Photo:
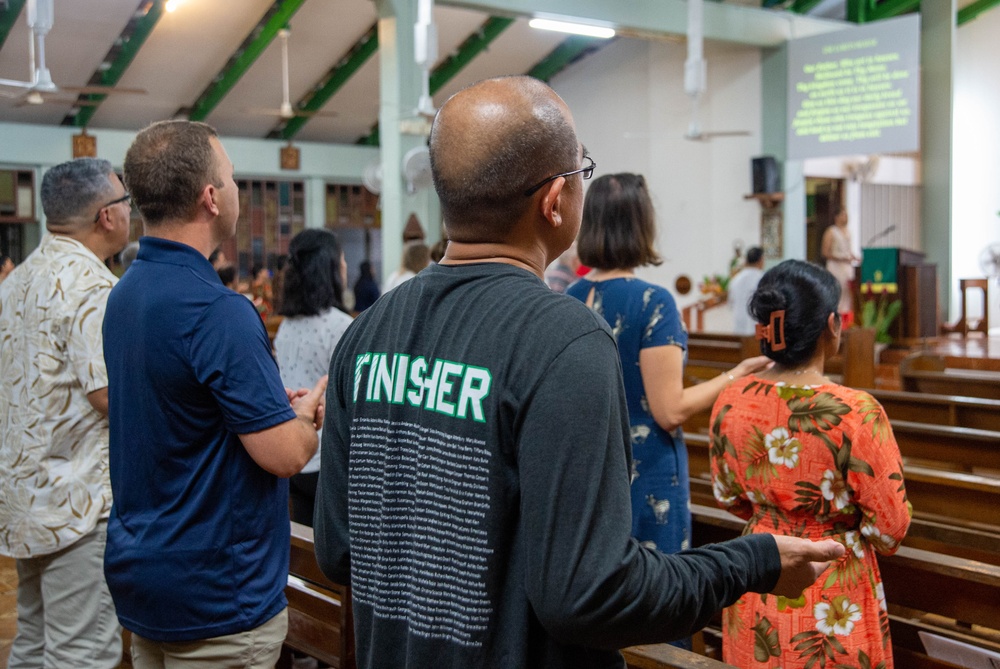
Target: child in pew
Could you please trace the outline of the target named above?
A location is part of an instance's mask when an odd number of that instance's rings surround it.
[[[780,666],[786,669],[832,664],[838,667],[892,669],[893,662],[885,599],[875,553],[892,554],[908,530],[911,512],[904,487],[900,454],[883,408],[867,393],[831,383],[822,373],[825,359],[838,349],[842,326],[837,311],[840,287],[831,273],[809,263],[789,259],[765,273],[750,303],[763,353],[776,362],[772,368],[736,381],[720,395],[713,409],[710,434],[714,494],[720,505],[748,521],[748,532],[784,533],[807,538],[834,537],[848,548],[844,556],[797,600],[749,593],[724,613],[723,656],[726,662],[745,668]]]

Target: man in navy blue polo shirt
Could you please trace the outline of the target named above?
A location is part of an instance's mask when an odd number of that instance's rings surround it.
[[[287,477],[299,471],[317,449],[316,429],[322,422],[325,377],[311,390],[287,391],[282,385],[264,327],[251,302],[223,286],[207,257],[220,243],[234,234],[240,205],[232,165],[214,130],[205,124],[167,120],[140,131],[125,157],[125,177],[147,227],[135,262],[109,298],[104,328],[110,399],[110,468],[113,497],[104,570],[122,625],[133,632],[132,662],[135,667],[270,667],[275,663],[288,626],[283,589],[287,579],[289,534]]]

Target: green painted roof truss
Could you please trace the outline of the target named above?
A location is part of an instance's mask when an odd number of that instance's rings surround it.
[[[163,14],[165,4],[165,0],[154,0],[150,3],[143,2],[139,6],[148,5],[145,14],[133,16],[102,62],[110,64],[107,68],[99,69],[90,79],[90,85],[113,86],[118,83]],[[78,111],[65,117],[62,124],[85,128],[96,112],[99,105],[108,96],[101,94],[81,94],[77,100],[87,106],[77,107]]]
[[[26,0],[8,0],[6,9],[0,12],[0,47],[1,49],[11,29],[17,20],[26,3]]]
[[[305,0],[277,0],[251,32],[240,47],[212,82],[193,104],[188,115],[189,119],[195,121],[203,121],[242,77],[277,35],[280,29],[286,26],[293,15],[304,4]]]
[[[513,23],[515,19],[500,17],[490,17],[478,30],[470,35],[455,51],[443,61],[431,72],[429,80],[429,91],[432,96],[439,91],[477,56],[483,51],[505,30]],[[377,123],[368,135],[360,140],[358,144],[377,146],[379,142],[379,128]]]
[[[377,22],[364,34],[338,62],[313,88],[310,92],[294,105],[296,111],[313,112],[320,110],[364,64],[378,50]],[[291,140],[309,120],[309,116],[297,116],[282,122],[267,136],[271,138],[280,138]]]

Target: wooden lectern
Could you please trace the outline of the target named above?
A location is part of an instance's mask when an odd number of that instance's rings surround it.
[[[936,265],[925,261],[925,253],[893,247],[863,249],[863,259],[859,274],[859,285],[862,301],[879,298],[880,294],[887,293],[887,299],[899,298],[902,302],[902,310],[899,317],[889,330],[894,340],[899,342],[937,336],[939,331],[938,295]]]

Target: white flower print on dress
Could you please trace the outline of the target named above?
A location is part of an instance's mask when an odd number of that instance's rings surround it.
[[[791,438],[789,430],[784,427],[777,427],[769,434],[765,436],[765,446],[768,450],[769,461],[775,465],[782,465],[790,469],[795,468],[799,463],[799,452],[802,446],[797,439]]]
[[[855,623],[862,619],[860,607],[852,602],[844,595],[838,595],[829,602],[820,602],[815,605],[813,613],[816,620],[816,628],[825,635],[849,636],[855,627]]]
[[[885,596],[883,583],[881,581],[875,585],[875,593],[879,606],[882,610],[887,612],[887,604]]]
[[[859,533],[856,531],[847,531],[844,536],[844,542],[846,547],[853,551],[855,556],[860,559],[864,558],[865,554]]]
[[[862,523],[860,529],[862,535],[866,537],[871,544],[877,548],[879,548],[884,552],[892,551],[896,545],[896,541],[891,537],[880,532],[878,528],[874,525],[872,521],[865,519]]]
[[[725,462],[721,462],[718,475],[713,478],[713,493],[716,499],[721,503],[725,505],[731,505],[736,499],[738,495],[738,491],[735,484],[735,476],[731,471]]]
[[[831,470],[826,470],[823,475],[820,487],[824,498],[832,502],[833,508],[839,510],[844,509],[850,502],[850,496],[849,491],[844,481],[838,474]]]

